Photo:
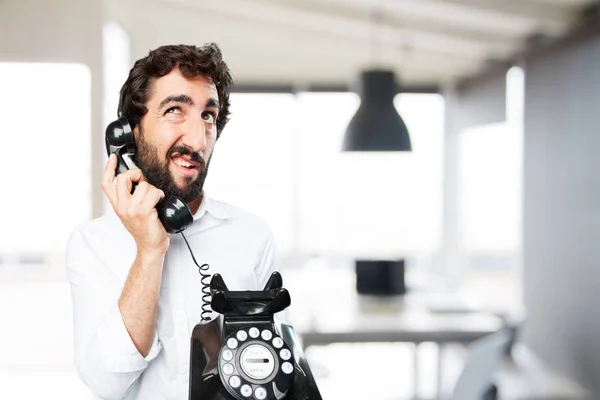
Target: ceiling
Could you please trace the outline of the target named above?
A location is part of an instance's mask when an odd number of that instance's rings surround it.
[[[136,60],[158,45],[175,43],[198,44],[213,41],[219,44],[238,84],[253,85],[346,85],[352,82],[361,69],[378,67],[393,68],[398,74],[400,83],[406,86],[438,86],[457,82],[476,75],[492,65],[509,60],[526,49],[531,37],[561,37],[578,21],[581,13],[594,0],[108,0],[107,16],[120,23],[130,36],[133,56]]]

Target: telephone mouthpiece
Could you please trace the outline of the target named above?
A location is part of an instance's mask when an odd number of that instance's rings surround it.
[[[157,204],[157,210],[159,218],[168,233],[173,234],[178,233],[182,231],[193,222],[193,216],[187,205],[182,200],[175,196],[171,196],[164,201]]]

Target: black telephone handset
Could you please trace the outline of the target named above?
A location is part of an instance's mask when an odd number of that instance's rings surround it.
[[[222,315],[207,323],[201,321],[192,331],[190,361],[189,400],[322,400],[321,396],[302,350],[300,343],[291,325],[281,322],[275,322],[273,315],[289,306],[291,302],[289,292],[283,288],[281,276],[278,272],[274,272],[262,291],[229,291],[220,274],[214,274],[210,284],[212,299],[212,309]]]
[[[113,153],[117,155],[118,162],[116,174],[122,173],[130,169],[137,168],[132,158],[136,151],[136,146],[133,132],[127,118],[123,116],[112,122],[107,126],[105,138],[107,153],[109,156]],[[172,234],[182,232],[189,225],[193,222],[193,216],[186,203],[181,199],[175,196],[171,196],[160,201],[156,206],[159,218],[168,233]]]

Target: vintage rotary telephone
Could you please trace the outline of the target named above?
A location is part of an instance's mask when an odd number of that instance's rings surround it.
[[[133,161],[133,157],[136,152],[136,146],[133,132],[127,118],[122,116],[107,125],[105,139],[107,152],[109,156],[113,153],[117,156],[118,162],[116,174],[121,173],[137,167]],[[189,225],[193,222],[193,216],[186,203],[176,196],[171,196],[160,201],[156,206],[159,218],[168,233],[177,233],[181,232]]]
[[[193,330],[191,340],[189,400],[322,400],[321,396],[293,328],[288,324],[274,321],[274,314],[288,307],[291,302],[289,292],[282,287],[282,278],[278,272],[274,272],[262,291],[229,291],[219,273],[213,276],[210,285],[212,309],[221,314],[214,320],[197,324]]]

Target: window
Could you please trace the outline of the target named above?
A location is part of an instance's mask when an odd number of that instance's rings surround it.
[[[513,257],[521,252],[521,220],[523,137],[522,123],[523,119],[523,88],[524,80],[523,71],[518,68],[512,68],[507,75],[507,120],[502,123],[472,128],[461,133],[459,141],[459,163],[460,213],[462,220],[462,246],[465,253],[478,256],[483,254]]]
[[[472,254],[490,253],[503,254],[511,254],[520,250],[521,237],[520,220],[521,195],[520,184],[522,151],[520,133],[504,123],[466,130],[461,134],[460,145],[460,173],[461,213],[463,220],[463,236],[462,240],[465,251]]]
[[[507,118],[505,122],[472,128],[460,133],[459,140],[459,212],[461,230],[459,240],[462,271],[455,276],[461,280],[464,290],[479,301],[481,306],[491,311],[502,312],[512,311],[522,306],[522,196],[524,72],[516,66],[507,72]]]
[[[0,159],[0,170],[8,172],[3,175],[3,194],[0,198],[0,219],[3,227],[0,240],[0,257],[6,258],[32,256],[46,258],[63,256],[67,238],[75,226],[91,217],[90,147],[91,127],[91,74],[86,66],[77,64],[15,63],[0,63],[0,119],[2,123],[2,155]]]

